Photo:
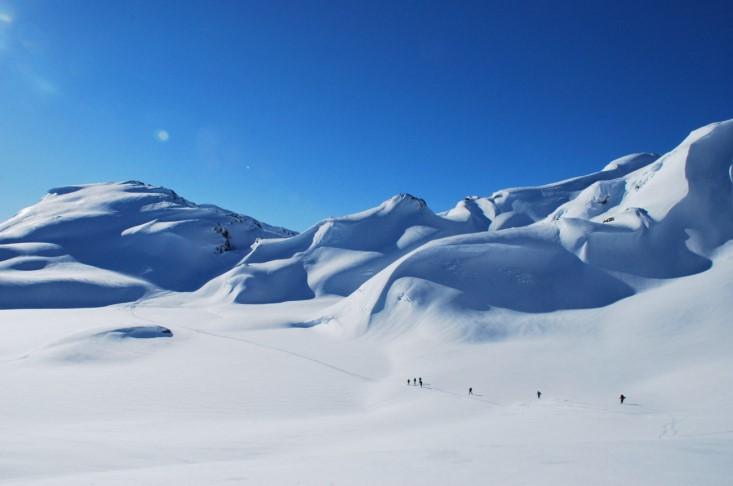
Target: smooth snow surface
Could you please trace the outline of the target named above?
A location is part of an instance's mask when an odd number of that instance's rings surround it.
[[[197,206],[167,190],[134,182],[58,188],[0,228],[0,485],[215,485],[238,484],[338,485],[471,484],[524,485],[730,485],[733,472],[733,386],[731,303],[733,283],[733,120],[697,129],[675,149],[662,156],[639,154],[615,160],[598,173],[540,187],[502,190],[489,197],[468,197],[447,212],[435,213],[421,199],[402,193],[365,212],[325,220],[299,235],[211,206]],[[421,377],[423,387],[406,384]]]

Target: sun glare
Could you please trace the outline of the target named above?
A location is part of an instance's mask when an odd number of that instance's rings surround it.
[[[155,137],[158,141],[162,142],[166,142],[169,140],[170,136],[169,132],[165,130],[161,129],[162,130],[157,130],[155,133]]]

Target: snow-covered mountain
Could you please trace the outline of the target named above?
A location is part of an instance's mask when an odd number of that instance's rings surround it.
[[[294,238],[258,242],[238,266],[207,284],[200,294],[239,303],[267,303],[305,299],[327,295],[347,296],[394,261],[428,242],[451,236],[478,233],[531,224],[545,217],[560,206],[575,198],[588,187],[604,181],[617,179],[656,160],[658,156],[650,154],[633,154],[614,161],[600,172],[536,188],[519,188],[500,191],[489,197],[467,197],[450,210],[436,215],[422,199],[406,194],[397,195],[376,207],[353,215],[325,220]]]
[[[696,129],[677,147],[661,157],[644,154],[617,159],[600,172],[541,187],[512,189],[462,200],[451,210],[435,214],[422,200],[404,193],[360,214],[325,220],[299,235],[215,207],[194,205],[166,189],[134,182],[59,188],[0,227],[0,308],[0,349],[0,417],[0,482],[25,485],[128,484],[510,484],[670,486],[730,484],[733,429],[728,411],[733,400],[730,314],[733,280],[733,120]],[[99,308],[37,309],[99,305],[123,303]]]
[[[217,275],[229,269],[247,253],[251,244],[257,239],[288,237],[294,235],[292,231],[267,225],[249,217],[209,205],[197,205],[181,197],[171,190],[134,181],[53,188],[43,199],[0,225],[0,307],[71,307],[103,305],[134,300],[154,290],[192,291]]]
[[[368,281],[324,318],[358,334],[378,325],[399,329],[412,324],[444,326],[455,310],[480,312],[496,308],[535,313],[604,306],[668,279],[696,273],[709,269],[716,250],[733,237],[733,120],[709,125],[692,132],[678,147],[661,157],[639,156],[614,163],[611,169],[594,175],[536,189],[502,191],[499,200],[513,199],[522,216],[519,224],[537,217],[537,222],[518,227],[433,240],[404,256]],[[457,333],[497,334],[504,331],[503,324],[488,314],[471,322],[461,319]],[[546,190],[550,203],[538,197]],[[639,168],[623,175],[623,168]]]
[[[43,200],[0,226],[0,307],[70,307],[132,301],[157,290],[197,292],[193,297],[210,301],[261,304],[334,296],[349,297],[341,304],[352,329],[368,329],[372,316],[406,304],[448,302],[455,306],[481,311],[492,307],[528,312],[603,306],[633,294],[656,280],[692,274],[709,268],[713,251],[733,236],[731,212],[731,161],[733,157],[733,122],[725,121],[694,130],[677,148],[664,155],[634,154],[613,161],[596,173],[542,186],[501,190],[488,197],[467,197],[449,211],[435,214],[422,199],[406,194],[397,195],[374,208],[356,214],[324,220],[299,235],[214,206],[193,204],[170,190],[135,182],[53,188]]]
[[[326,295],[347,296],[363,283],[401,256],[429,241],[453,235],[485,231],[490,223],[472,199],[468,199],[460,203],[460,207],[447,216],[436,215],[423,200],[407,194],[400,194],[371,209],[345,217],[326,219],[297,236],[287,239],[257,241],[248,255],[233,269],[210,282],[201,291],[202,295],[242,303],[267,303],[305,299]]]

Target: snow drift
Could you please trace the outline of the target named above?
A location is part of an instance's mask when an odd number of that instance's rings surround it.
[[[541,220],[554,211],[560,206],[574,199],[583,191],[589,187],[603,182],[620,178],[631,172],[648,165],[658,159],[659,155],[648,153],[639,153],[625,156],[615,160],[606,165],[602,171],[559,182],[536,187],[523,187],[500,190],[485,198],[476,198],[476,204],[480,206],[486,215],[491,221],[491,230],[497,230],[528,225]]]
[[[32,363],[64,363],[69,365],[120,362],[126,362],[144,357],[157,350],[168,345],[165,341],[175,336],[171,330],[163,326],[149,325],[151,326],[135,326],[106,329],[93,329],[75,333],[47,344],[36,350],[32,351],[19,360]]]

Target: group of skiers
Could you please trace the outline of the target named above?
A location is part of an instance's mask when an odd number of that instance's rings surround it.
[[[408,379],[407,382],[408,386],[409,385],[417,386],[419,383],[419,385],[422,389],[423,385],[423,382],[422,377],[418,377],[420,378],[413,378],[412,380]]]
[[[415,386],[419,385],[422,389],[423,385],[423,381],[421,376],[420,378],[407,379],[407,384]],[[623,404],[627,397],[623,394],[619,395],[620,404]],[[541,399],[542,393],[539,389],[536,393],[538,400]],[[468,391],[468,395],[471,396],[473,395],[473,388],[469,387]]]

